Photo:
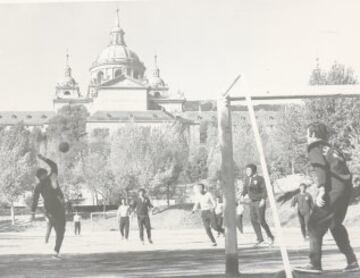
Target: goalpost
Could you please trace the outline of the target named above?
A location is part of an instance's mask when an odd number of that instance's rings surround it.
[[[274,222],[278,241],[283,262],[286,278],[293,278],[292,270],[288,254],[285,243],[283,239],[281,224],[276,202],[271,183],[262,142],[253,106],[253,100],[279,100],[300,99],[326,97],[352,97],[356,96],[360,97],[360,85],[333,85],[311,86],[300,89],[282,91],[278,91],[275,95],[268,91],[259,94],[255,94],[247,88],[244,96],[232,97],[228,94],[242,75],[238,75],[224,94],[220,96],[217,107],[218,111],[218,137],[222,160],[221,161],[221,183],[224,193],[224,209],[225,231],[226,235],[225,242],[225,270],[227,277],[239,277],[236,226],[236,203],[234,179],[234,170],[233,151],[232,134],[231,103],[237,101],[245,101],[248,109],[251,124],[261,164],[262,172],[264,176],[266,188]]]

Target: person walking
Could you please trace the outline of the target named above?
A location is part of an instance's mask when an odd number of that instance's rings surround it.
[[[127,201],[124,197],[121,201],[119,208],[118,206],[117,217],[119,225],[119,229],[121,234],[122,239],[124,239],[124,237],[127,241],[129,236],[130,218],[131,209]]]
[[[206,191],[204,184],[199,184],[195,185],[195,201],[192,212],[193,214],[200,207],[202,221],[206,232],[212,243],[212,246],[217,246],[217,243],[212,233],[211,228],[212,228],[219,233],[224,234],[224,229],[218,225],[216,220],[215,211],[216,203],[211,193]]]
[[[343,271],[347,272],[359,270],[359,265],[355,254],[350,244],[348,233],[343,223],[350,202],[353,189],[352,180],[352,176],[347,166],[345,158],[342,152],[328,143],[329,135],[328,127],[322,123],[316,122],[309,125],[307,129],[308,156],[311,164],[315,171],[317,179],[318,192],[314,206],[309,219],[310,253],[309,255],[310,261],[309,265],[295,268],[298,272],[313,273],[322,273],[322,244],[324,235],[329,229],[341,253],[345,255],[347,261],[347,265]]]
[[[153,206],[150,201],[150,199],[146,196],[146,192],[143,188],[138,191],[138,197],[135,201],[133,205],[133,209],[135,209],[137,216],[139,231],[139,236],[142,243],[142,244],[146,243],[144,241],[144,228],[146,231],[147,236],[149,244],[153,244],[151,233],[151,224],[149,214],[149,210],[153,208]]]
[[[77,212],[79,211],[76,211],[73,219],[74,223],[74,231],[75,235],[80,235],[81,233],[81,215]]]
[[[39,182],[36,186],[34,190],[31,211],[31,220],[35,219],[35,212],[38,205],[39,198],[41,194],[44,201],[44,209],[46,214],[50,220],[50,222],[54,228],[56,235],[56,241],[54,249],[54,258],[60,258],[60,251],[62,243],[64,238],[66,221],[65,216],[65,205],[64,196],[59,185],[58,180],[58,168],[56,163],[40,154],[39,153],[38,158],[46,163],[51,169],[50,174],[45,168],[39,168],[36,173],[36,177],[38,178]]]
[[[294,197],[291,204],[292,207],[297,207],[297,213],[300,225],[302,235],[305,241],[308,239],[308,224],[310,216],[311,211],[313,207],[313,200],[311,194],[309,194],[306,190],[306,184],[302,183],[301,183],[299,187],[300,192],[295,196]]]
[[[244,184],[244,189],[241,195],[244,199],[249,198],[250,200],[249,207],[250,205],[250,216],[252,225],[256,235],[257,239],[255,246],[272,245],[274,241],[274,237],[266,221],[265,212],[266,214],[266,208],[267,190],[266,190],[264,178],[257,173],[257,169],[256,165],[252,164],[248,164],[246,167],[246,174],[247,178]],[[268,238],[268,243],[265,243],[264,239],[262,234],[261,227],[265,230]]]

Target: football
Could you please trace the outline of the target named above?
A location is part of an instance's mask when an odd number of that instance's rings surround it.
[[[70,147],[69,143],[65,142],[63,142],[59,144],[59,151],[65,153],[69,151]]]

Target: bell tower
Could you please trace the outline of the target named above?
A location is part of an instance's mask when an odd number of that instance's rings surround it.
[[[67,51],[66,56],[66,64],[64,74],[64,78],[60,81],[57,83],[56,87],[55,98],[58,99],[74,99],[79,98],[81,97],[79,85],[78,84],[72,76],[72,70],[70,66],[69,65],[69,55]]]

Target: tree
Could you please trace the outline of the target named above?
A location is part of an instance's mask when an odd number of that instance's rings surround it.
[[[111,140],[111,153],[110,157],[112,170],[118,187],[127,195],[132,191],[141,187],[147,189],[152,195],[160,195],[165,194],[168,201],[175,191],[172,187],[176,184],[181,172],[183,169],[188,157],[188,149],[186,137],[183,124],[180,121],[175,123],[160,127],[142,127],[134,125],[121,128],[114,135]]]
[[[86,133],[86,125],[88,113],[85,107],[80,105],[72,106],[74,105],[67,105],[62,107],[54,117],[50,119],[48,127],[46,131],[47,141],[47,151],[46,155],[55,159],[59,166],[59,180],[67,200],[71,200],[76,194],[77,196],[79,190],[78,185],[82,182],[83,178],[80,174],[79,168],[81,165],[82,156],[87,148],[87,143],[84,136]],[[70,143],[70,150],[66,153],[61,153],[58,149],[59,143],[64,141]]]
[[[358,148],[357,144],[359,144],[360,139],[360,98],[356,97],[330,97],[328,98],[322,98],[311,100],[307,100],[305,104],[306,110],[306,117],[308,122],[315,121],[322,121],[330,127],[332,128],[333,134],[331,141],[339,147],[346,153],[353,156],[350,164],[351,168],[355,173],[360,174],[360,160],[354,151]],[[354,72],[352,69],[336,62],[335,62],[328,72],[321,71],[319,65],[312,73],[309,83],[312,85],[334,85],[357,84],[358,82]],[[321,73],[322,79],[318,78],[320,71]]]
[[[81,168],[81,173],[90,191],[91,191],[98,202],[98,195],[101,195],[102,198],[104,211],[106,210],[106,204],[111,202],[111,198],[114,190],[114,178],[113,174],[111,170],[110,161],[110,148],[109,135],[108,130],[99,129],[95,129],[90,136],[87,151],[82,153]]]
[[[153,144],[151,144],[151,153],[157,166],[156,173],[151,184],[151,191],[155,194],[161,196],[165,194],[168,206],[170,205],[170,198],[174,196],[176,192],[176,186],[181,173],[187,163],[189,154],[186,135],[185,134],[185,127],[180,121],[161,129],[159,129],[151,135]]]
[[[272,137],[276,139],[275,144],[277,147],[278,158],[279,162],[282,166],[280,166],[281,170],[280,176],[289,175],[287,174],[305,173],[307,164],[307,162],[304,151],[306,147],[305,142],[304,132],[306,128],[306,123],[303,118],[306,109],[301,105],[291,104],[289,105],[285,105],[280,112],[274,133]]]
[[[14,202],[26,191],[31,189],[31,187],[34,182],[34,169],[36,162],[33,142],[31,141],[30,132],[26,130],[23,124],[20,123],[8,129],[3,129],[0,133],[0,189],[1,195],[10,206],[12,219],[12,224],[15,224]]]

